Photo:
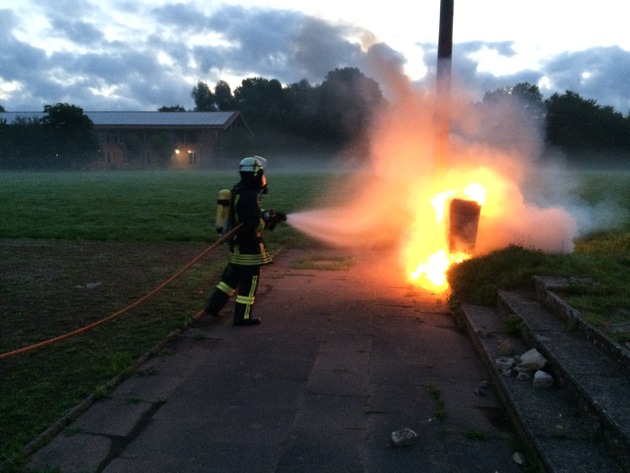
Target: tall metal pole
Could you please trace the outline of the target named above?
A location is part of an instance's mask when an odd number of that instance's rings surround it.
[[[451,66],[453,35],[454,0],[441,0],[440,7],[440,14],[438,47],[437,70],[436,125],[436,137],[434,163],[440,175],[446,165],[448,155],[448,144],[450,113]]]
[[[441,79],[446,79],[447,85],[450,85],[450,74],[452,53],[453,33],[454,0],[441,0],[440,9],[439,35],[438,42],[438,61],[437,66],[438,86]]]

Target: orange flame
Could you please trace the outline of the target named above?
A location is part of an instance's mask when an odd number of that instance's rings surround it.
[[[329,185],[313,210],[291,214],[287,223],[302,232],[333,246],[379,252],[379,256],[387,257],[388,278],[398,278],[435,292],[448,290],[446,274],[451,266],[470,257],[449,240],[448,227],[457,222],[448,220],[448,212],[454,200],[475,201],[482,207],[474,247],[475,257],[514,243],[548,252],[572,252],[578,229],[576,219],[561,205],[568,187],[558,186],[552,175],[563,179],[564,169],[556,163],[539,159],[544,146],[540,125],[522,118],[522,107],[514,100],[478,106],[462,89],[452,88],[449,100],[449,130],[440,129],[443,123],[436,123],[436,98],[433,93],[415,87],[393,64],[390,57],[381,57],[376,49],[370,49],[370,62],[392,100],[392,106],[379,111],[355,159],[346,162],[346,156],[355,157],[355,148],[342,152],[339,169],[352,172],[339,174],[343,186]]]
[[[423,211],[416,212],[415,235],[403,250],[403,254],[408,263],[407,269],[409,281],[422,287],[439,292],[445,292],[448,288],[446,273],[451,265],[469,259],[473,255],[462,252],[451,253],[449,250],[447,230],[444,224],[447,220],[447,205],[453,198],[463,197],[483,205],[486,200],[486,188],[478,182],[473,182],[456,190],[452,189],[435,193],[429,200],[435,214],[435,222],[426,222],[426,216]],[[456,179],[451,184],[458,185]],[[418,232],[421,227],[426,231]]]

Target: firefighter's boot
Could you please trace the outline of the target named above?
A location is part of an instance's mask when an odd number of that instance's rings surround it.
[[[243,303],[237,302],[235,305],[234,317],[233,326],[251,326],[260,324],[261,322],[260,318],[256,317],[252,317],[251,313],[253,304],[249,303]]]
[[[230,296],[221,290],[217,289],[212,295],[209,300],[204,309],[204,311],[214,317],[220,317],[220,313],[227,303],[230,297]]]

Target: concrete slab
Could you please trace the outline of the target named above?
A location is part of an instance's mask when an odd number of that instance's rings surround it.
[[[482,471],[477,466],[504,473],[521,472],[521,468],[510,460],[516,432],[504,424],[496,425],[497,400],[490,392],[483,398],[473,394],[478,382],[488,375],[469,338],[457,329],[445,310],[445,298],[410,286],[399,278],[393,278],[382,253],[351,254],[354,264],[348,271],[310,271],[292,269],[292,261],[321,250],[283,252],[272,266],[265,267],[255,309],[264,322],[257,327],[233,328],[228,309],[221,324],[201,320],[139,369],[146,375],[131,377],[122,383],[108,402],[96,403],[76,423],[104,434],[87,454],[85,470],[96,473],[219,472],[223,473],[422,472]],[[62,452],[82,448],[88,438],[58,437],[32,457],[30,467],[37,468],[46,459],[64,472],[77,465]],[[419,432],[419,444],[409,447],[393,447],[390,434],[407,426]],[[465,434],[474,429],[485,432],[489,439],[487,445]],[[329,258],[346,258],[348,253],[340,250],[326,250]],[[437,389],[447,418],[438,418]]]

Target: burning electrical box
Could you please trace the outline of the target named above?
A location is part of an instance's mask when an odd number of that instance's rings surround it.
[[[460,199],[453,199],[450,204],[449,209],[449,231],[448,235],[449,251],[451,254],[458,253],[464,253],[472,255],[474,251],[476,241],[481,209],[481,205],[475,201]]]

